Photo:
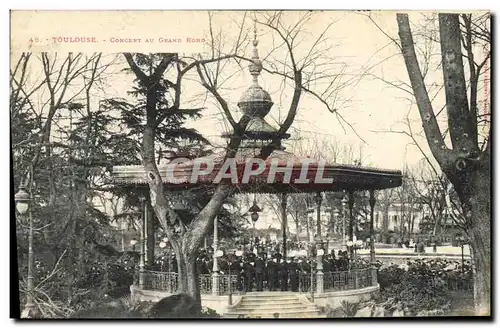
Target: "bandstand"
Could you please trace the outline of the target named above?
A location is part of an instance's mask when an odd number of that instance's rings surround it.
[[[402,182],[402,175],[400,171],[331,163],[325,163],[311,159],[304,161],[283,148],[277,149],[265,160],[265,169],[258,174],[251,176],[247,183],[241,183],[242,173],[247,165],[254,165],[248,161],[258,155],[261,149],[277,137],[278,130],[266,122],[264,118],[269,112],[273,104],[271,97],[258,83],[258,78],[262,70],[262,64],[259,59],[257,49],[257,41],[255,38],[250,73],[253,77],[253,83],[243,95],[238,103],[238,107],[250,120],[236,157],[238,176],[237,188],[234,193],[268,193],[280,195],[280,204],[282,223],[283,257],[287,257],[286,241],[287,211],[287,195],[294,193],[315,193],[317,220],[315,252],[308,252],[308,256],[315,254],[315,268],[310,275],[301,274],[299,278],[299,291],[291,294],[296,294],[297,300],[306,306],[310,303],[335,307],[342,300],[357,300],[367,296],[378,289],[377,270],[375,266],[374,221],[375,191],[384,189],[398,187]],[[354,200],[354,192],[369,190],[370,224],[370,261],[373,266],[363,269],[323,273],[322,258],[324,251],[317,251],[325,247],[321,243],[322,239],[320,211],[324,192],[336,193],[347,199],[349,227],[348,237],[352,240],[354,236],[352,229]],[[144,300],[156,300],[178,291],[176,273],[148,271],[147,260],[151,260],[151,249],[155,247],[154,233],[151,233],[153,214],[150,202],[146,201],[143,208],[144,212],[141,229],[139,279],[131,288],[133,295]],[[221,313],[239,313],[237,310],[246,297],[255,297],[239,290],[235,275],[220,274],[218,267],[217,216],[214,220],[213,267],[212,274],[199,276],[202,305],[215,309]],[[225,156],[225,152],[206,157],[185,161],[176,165],[174,172],[176,183],[167,182],[167,172],[172,169],[168,164],[160,165],[158,169],[167,190],[173,192],[203,185],[214,186],[214,178],[222,166]],[[146,173],[142,166],[114,166],[112,174],[113,183],[118,186],[136,189],[138,194],[149,195]],[[200,162],[210,162],[215,163],[212,173],[199,176],[195,184],[191,183],[190,178],[194,168]],[[317,175],[322,176],[328,183],[316,183]],[[272,172],[275,164],[284,169],[279,172]],[[270,174],[274,175],[274,179],[267,181]],[[230,132],[222,137],[231,137]]]

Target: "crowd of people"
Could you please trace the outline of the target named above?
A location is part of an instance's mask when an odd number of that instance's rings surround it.
[[[305,254],[303,250],[296,247],[288,251],[286,257],[281,253],[283,249],[279,247],[241,247],[228,252],[217,258],[217,267],[214,268],[213,248],[201,249],[196,261],[197,274],[206,275],[212,274],[215,268],[222,275],[228,275],[235,276],[237,289],[245,292],[258,291],[299,291],[299,285],[309,284],[311,272],[317,273],[317,259],[315,251]],[[368,263],[361,259],[351,259],[346,250],[331,251],[322,255],[322,271],[326,274],[333,272],[344,271],[366,267]],[[154,264],[150,269],[156,271],[177,272],[177,264],[175,254],[169,252],[158,257]]]

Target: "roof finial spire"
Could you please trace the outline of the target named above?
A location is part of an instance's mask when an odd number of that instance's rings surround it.
[[[252,63],[249,67],[250,74],[253,76],[253,81],[254,85],[258,85],[258,75],[259,77],[261,70],[262,72],[262,64],[259,58],[257,46],[258,45],[257,34],[257,21],[255,17],[254,20],[254,37],[253,44]]]
[[[254,17],[254,39],[253,43],[255,47],[258,45],[257,34],[256,20]]]

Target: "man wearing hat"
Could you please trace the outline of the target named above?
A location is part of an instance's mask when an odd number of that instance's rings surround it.
[[[288,270],[288,274],[290,281],[291,288],[292,292],[298,292],[299,286],[299,273],[298,260],[295,256],[292,260],[288,260],[287,263]]]
[[[288,289],[288,270],[286,261],[282,258],[281,258],[278,264],[278,268],[279,274],[280,283],[281,291],[287,291]]]
[[[274,257],[273,258],[268,260],[267,265],[267,287],[269,291],[274,291],[276,286],[277,274],[277,259],[278,258]]]
[[[261,254],[255,258],[255,277],[256,287],[257,291],[263,291],[263,283],[265,267],[265,263],[262,254]]]
[[[253,257],[256,256],[252,253],[249,253],[243,264],[244,278],[244,285],[245,291],[251,292],[253,287],[254,269],[255,264],[254,259]]]

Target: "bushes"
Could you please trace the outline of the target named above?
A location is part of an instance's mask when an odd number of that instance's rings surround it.
[[[420,313],[431,311],[438,311],[435,313],[439,313],[449,308],[450,303],[448,296],[450,286],[455,286],[459,280],[463,283],[472,282],[472,274],[469,267],[464,267],[464,273],[457,263],[444,260],[418,260],[413,262],[408,262],[407,266],[399,266],[393,265],[386,267],[379,271],[380,295],[386,309],[392,310],[399,306],[403,307],[406,315],[416,315]]]
[[[415,280],[411,281],[405,281],[389,286],[382,291],[381,292],[381,297],[384,301],[386,310],[392,311],[400,305],[404,310],[406,315],[415,315],[420,312],[439,309],[443,310],[449,308],[449,302],[446,296],[446,292],[445,288],[432,286],[421,282],[419,284]]]
[[[379,271],[378,278],[379,285],[381,290],[383,290],[388,287],[395,284],[400,284],[406,277],[407,273],[404,269],[394,265],[383,269]]]

